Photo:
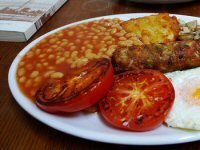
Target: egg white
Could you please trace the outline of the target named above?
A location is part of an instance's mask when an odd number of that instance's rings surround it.
[[[199,88],[200,88],[200,67],[196,68],[183,71],[177,71],[165,74],[171,81],[174,87],[175,91],[175,99],[174,104],[170,112],[165,121],[166,122],[168,126],[173,127],[189,129],[200,130],[200,99],[193,96],[194,92]]]

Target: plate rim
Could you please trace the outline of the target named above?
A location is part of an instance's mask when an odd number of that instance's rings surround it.
[[[95,131],[86,131],[86,132],[70,125],[65,125],[65,129],[63,128],[58,127],[54,122],[48,121],[52,119],[51,118],[52,114],[49,114],[37,108],[33,102],[31,101],[21,92],[16,80],[16,76],[17,66],[21,58],[25,53],[29,51],[31,47],[32,47],[47,36],[58,31],[68,27],[71,26],[82,23],[94,20],[105,18],[115,18],[121,16],[133,15],[133,18],[136,18],[140,16],[146,16],[154,14],[158,14],[156,13],[127,13],[123,14],[119,14],[103,16],[91,18],[64,25],[60,27],[50,31],[39,37],[30,43],[22,49],[14,59],[9,69],[8,78],[8,82],[10,90],[15,100],[20,106],[23,109],[29,114],[36,119],[48,126],[52,127],[52,128],[71,135],[89,140],[107,143],[117,144],[128,145],[161,145],[174,144],[190,142],[200,140],[200,134],[197,135],[199,136],[190,136],[185,138],[173,139],[170,135],[170,138],[162,140],[159,136],[156,138],[151,138],[144,142],[141,137],[137,138],[136,142],[125,140],[121,141],[121,136],[119,137],[114,136],[114,137],[108,140],[103,134],[105,133],[102,133],[96,132],[94,137],[93,135]],[[170,15],[174,15],[181,18],[182,17],[186,17],[195,19],[200,20],[198,17],[192,16],[174,14],[170,14]],[[32,112],[32,110],[28,110],[28,106],[33,105],[33,109],[35,106],[35,112]],[[45,117],[43,118],[40,117],[41,113]],[[66,128],[70,128],[71,129],[66,131]],[[19,99],[22,98],[23,100]]]

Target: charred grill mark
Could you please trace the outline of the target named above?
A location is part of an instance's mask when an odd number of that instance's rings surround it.
[[[172,66],[173,66],[173,62],[172,57],[169,57],[168,62],[167,62],[169,67]]]
[[[143,123],[144,117],[145,116],[141,115],[137,117],[136,123],[139,125]]]
[[[74,74],[69,78],[67,77],[63,79],[60,79],[48,80],[45,85],[42,86],[36,93],[35,97],[37,101],[38,102],[44,105],[49,105],[58,103],[62,102],[66,102],[84,93],[90,89],[96,84],[98,84],[100,80],[105,74],[108,69],[110,63],[108,59],[101,59],[94,62],[93,61],[89,66],[85,66],[85,70],[81,69]]]

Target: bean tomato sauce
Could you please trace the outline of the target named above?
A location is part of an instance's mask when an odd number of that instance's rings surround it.
[[[106,19],[98,20],[77,25],[69,27],[50,35],[42,40],[28,51],[22,58],[18,66],[17,75],[16,75],[19,86],[22,92],[29,98],[34,101],[34,97],[35,93],[42,83],[43,84],[48,78],[62,78],[77,68],[83,66],[89,62],[90,60],[104,57],[109,59],[118,46],[130,46],[134,44],[138,45],[142,44],[140,40],[132,33],[128,33],[122,28],[120,24],[123,21],[115,17],[115,19]]]

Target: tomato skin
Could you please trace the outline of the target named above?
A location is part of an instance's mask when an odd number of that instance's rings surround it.
[[[93,105],[98,101],[104,97],[106,96],[108,90],[112,87],[114,79],[114,73],[113,68],[110,61],[108,60],[109,61],[109,65],[105,73],[104,75],[103,73],[103,77],[101,77],[97,83],[93,84],[93,86],[87,90],[67,101],[65,101],[57,103],[44,104],[40,101],[36,100],[36,105],[43,110],[51,113],[70,112],[76,112],[87,108]],[[36,95],[36,99],[38,99],[37,97]]]
[[[141,70],[133,72],[127,72],[117,75],[114,82],[113,88],[109,91],[107,95],[99,104],[100,111],[104,119],[109,123],[115,127],[128,130],[137,131],[148,131],[156,128],[160,126],[163,122],[171,109],[175,98],[175,92],[173,86],[169,80],[169,79],[159,72],[154,70]],[[137,87],[145,94],[143,96],[141,93],[135,92],[131,93],[130,91],[137,91]],[[151,81],[153,78],[157,78],[155,82]],[[150,89],[152,83],[155,89]],[[131,87],[131,85],[135,84],[134,88]],[[157,100],[156,97],[161,99]],[[155,88],[157,86],[158,89]],[[145,92],[142,91],[149,91]]]

